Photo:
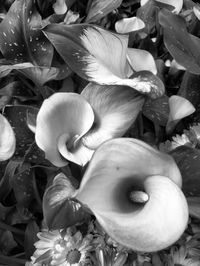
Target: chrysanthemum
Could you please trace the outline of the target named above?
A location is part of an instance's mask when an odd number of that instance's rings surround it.
[[[31,258],[34,266],[50,265],[69,266],[80,266],[84,265],[89,262],[89,258],[87,257],[88,253],[91,248],[90,242],[91,244],[92,235],[87,234],[84,238],[79,230],[74,235],[69,228],[65,233],[58,231],[60,230],[48,231],[46,230],[38,233],[39,242],[38,240],[35,244],[36,250]]]
[[[171,250],[170,254],[168,259],[167,266],[200,266],[200,261],[193,258],[188,258],[187,255],[187,248],[185,246],[181,246],[179,249],[175,247],[172,247]]]

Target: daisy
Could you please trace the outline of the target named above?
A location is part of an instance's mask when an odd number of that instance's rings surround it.
[[[185,246],[181,246],[179,249],[175,247],[172,247],[171,250],[170,254],[168,258],[167,266],[200,266],[200,261],[193,258],[187,258],[187,250]]]
[[[71,229],[67,229],[67,231],[62,231],[62,232],[58,230],[50,231],[45,230],[41,232],[37,235],[39,239],[35,244],[36,250],[31,258],[33,266],[53,265],[66,266],[81,266],[89,263],[88,253],[91,248],[90,244],[92,239],[92,235],[88,234],[84,238],[79,230],[73,235]]]

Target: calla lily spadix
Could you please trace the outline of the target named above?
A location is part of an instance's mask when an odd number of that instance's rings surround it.
[[[122,85],[131,87],[141,93],[153,98],[161,97],[164,93],[164,85],[160,79],[149,71],[149,68],[145,69],[145,65],[139,72],[133,73],[130,77],[128,74],[129,72],[127,55],[128,43],[128,35],[117,34],[106,30],[100,27],[88,24],[65,25],[57,24],[51,24],[44,28],[44,32],[47,37],[54,46],[57,51],[74,72],[75,72],[83,78],[95,83],[102,85]],[[133,65],[137,65],[136,61]],[[138,65],[142,65],[139,61]]]
[[[4,161],[9,159],[14,154],[16,145],[16,141],[14,132],[10,124],[6,118],[2,115],[0,113],[0,161]]]
[[[85,165],[90,159],[94,151],[100,144],[109,139],[122,136],[132,124],[135,120],[143,105],[145,97],[128,87],[122,86],[103,86],[90,83],[83,91],[81,95],[74,93],[56,93],[44,101],[38,113],[36,123],[35,136],[37,145],[44,151],[47,159],[55,165],[59,167],[66,165],[68,160],[80,165]]]
[[[76,193],[76,198],[92,210],[98,221],[107,233],[116,241],[134,250],[146,252],[154,252],[165,248],[177,241],[187,226],[188,216],[188,208],[186,200],[181,190],[181,175],[172,157],[158,151],[141,141],[134,139],[119,138],[110,140],[102,144],[96,151],[84,175],[79,189]]]

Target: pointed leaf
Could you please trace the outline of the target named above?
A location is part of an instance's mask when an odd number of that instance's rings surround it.
[[[126,139],[121,138],[108,141],[101,145],[95,153],[85,173],[76,196],[78,200],[87,205],[94,213],[98,221],[103,227],[106,232],[116,241],[135,250],[146,251],[156,251],[170,245],[179,238],[187,226],[188,216],[187,202],[179,187],[181,180],[180,173],[175,163],[170,156],[161,153],[145,143],[135,139]],[[145,195],[143,203],[136,201],[139,196],[131,199],[131,193],[140,192],[136,195]],[[166,218],[161,220],[157,220],[157,216]]]
[[[153,57],[149,52],[145,50],[132,48],[128,48],[127,51],[127,56],[129,63],[131,66],[135,71],[139,71],[146,70],[152,72],[155,76],[157,73],[157,69],[154,58]],[[145,65],[144,63],[145,61]]]
[[[74,187],[71,184],[69,180],[63,173],[57,175],[54,179],[53,183],[46,191],[44,195],[43,201],[43,205],[44,217],[48,227],[51,229],[62,229],[76,224],[77,223],[81,222],[88,217],[81,204],[74,199],[73,198],[75,191]]]
[[[16,145],[16,141],[14,132],[11,126],[8,121],[4,116],[0,114],[0,161],[3,161],[7,160],[11,157],[12,157],[15,151]]]
[[[152,121],[156,124],[163,126],[166,126],[168,120],[169,112],[169,108],[168,97],[165,95],[157,99],[151,100],[153,99],[148,99],[145,103],[143,107],[143,114]]]
[[[93,0],[91,3],[90,10],[89,8],[88,14],[86,18],[86,22],[95,22],[106,16],[109,13],[120,6],[122,2],[122,0]]]
[[[34,65],[50,67],[51,63],[53,54],[53,48],[49,42],[45,37],[41,29],[41,25],[42,21],[40,16],[36,9],[35,1],[23,0],[16,0],[12,5],[1,24],[0,25],[0,49],[5,58],[16,62],[30,62]]]
[[[37,145],[44,151],[47,159],[56,166],[61,167],[67,164],[67,160],[69,160],[79,164],[85,164],[88,160],[87,154],[90,159],[91,155],[86,152],[87,148],[81,147],[79,140],[91,127],[93,123],[94,119],[94,114],[92,109],[88,102],[81,96],[75,93],[56,93],[49,98],[44,101],[41,107],[37,117],[36,126],[36,132],[35,136]]]
[[[33,66],[32,65],[31,63],[22,63],[14,64],[12,65],[5,62],[5,64],[1,63],[0,66],[0,78],[2,78],[6,76],[13,70],[20,70],[25,69]]]
[[[184,192],[186,196],[200,196],[199,185],[200,187],[200,177],[199,179],[200,173],[200,153],[198,149],[196,149],[184,145],[177,148],[170,153],[174,158],[180,170],[182,176],[183,182],[183,192]]]
[[[196,74],[200,74],[200,60],[199,62],[200,54],[199,46],[200,44],[200,40],[199,38],[188,33],[185,20],[180,16],[173,14],[166,10],[162,10],[159,14],[159,22],[164,30],[164,42],[166,47],[170,53],[178,63],[184,67],[190,72]]]
[[[35,250],[34,243],[38,240],[37,235],[38,231],[39,233],[39,228],[36,222],[33,220],[34,221],[30,221],[27,226],[25,232],[24,246],[27,259],[31,257]]]
[[[95,119],[94,124],[91,130],[82,138],[82,142],[88,147],[92,149],[96,149],[100,144],[109,139],[123,136],[128,129],[133,123],[136,119],[138,114],[142,108],[144,101],[144,97],[136,92],[129,87],[121,86],[108,86],[98,85],[93,83],[89,83],[84,89],[81,94],[85,99],[89,102],[93,109],[95,114]]]

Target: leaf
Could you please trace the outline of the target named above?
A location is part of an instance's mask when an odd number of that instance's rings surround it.
[[[46,191],[44,195],[43,202],[43,208],[44,218],[47,224],[50,229],[62,229],[76,224],[83,221],[89,216],[84,210],[81,204],[74,199],[75,191],[74,187],[72,186],[69,180],[63,173],[57,175],[54,179],[53,183]]]
[[[170,53],[177,62],[179,64],[186,68],[190,72],[196,74],[200,74],[200,48],[199,50],[200,43],[200,39],[197,37],[188,33],[185,20],[180,16],[173,14],[166,10],[162,10],[159,14],[159,22],[163,28],[164,32],[164,42],[166,47]]]
[[[25,69],[33,66],[32,65],[31,63],[23,63],[11,64],[13,65],[6,63],[8,64],[2,64],[1,62],[0,67],[0,78],[2,78],[6,76],[13,70],[20,70]]]
[[[28,208],[30,204],[34,198],[33,178],[33,172],[31,168],[30,164],[23,164],[20,168],[18,173],[12,176],[10,176],[10,184],[14,192],[14,193],[17,203],[18,206],[23,208],[24,209]]]
[[[191,147],[185,146],[180,146],[174,150],[170,153],[174,158],[180,170],[182,176],[183,184],[183,188],[182,186],[183,191],[186,196],[200,196],[200,192],[199,188],[200,184],[200,177],[199,179],[200,173],[200,154],[199,150]]]
[[[120,6],[122,2],[122,0],[93,0],[90,7],[86,18],[86,22],[95,22],[106,16],[109,13]]]
[[[101,85],[123,85],[132,87],[142,93],[147,94],[151,97],[160,97],[164,92],[164,86],[162,82],[159,78],[144,71],[135,74],[129,79],[127,78],[126,69],[127,64],[126,59],[126,54],[128,42],[127,36],[115,34],[96,26],[86,24],[74,25],[61,25],[51,24],[44,29],[45,33],[63,59],[71,68],[75,72],[83,78]],[[68,46],[68,50],[64,48]]]
[[[29,259],[31,257],[35,250],[34,244],[37,240],[38,242],[37,233],[39,232],[39,228],[35,221],[33,220],[31,221],[30,221],[26,227],[25,233],[24,244],[25,252],[26,254],[26,258]]]
[[[12,5],[9,10],[4,19],[0,25],[0,49],[2,53],[7,60],[11,60],[16,63],[29,62],[37,66],[41,66],[50,67],[52,59],[53,53],[53,47],[45,37],[41,29],[41,17],[37,11],[35,5],[35,1],[23,0],[16,0]]]
[[[189,212],[191,216],[196,218],[199,219],[200,219],[200,197],[188,197],[187,200],[189,208]]]
[[[168,120],[169,112],[169,108],[168,97],[165,95],[161,97],[153,100],[148,98],[143,107],[143,114],[152,121],[156,124],[160,125],[161,126],[166,126]]]

